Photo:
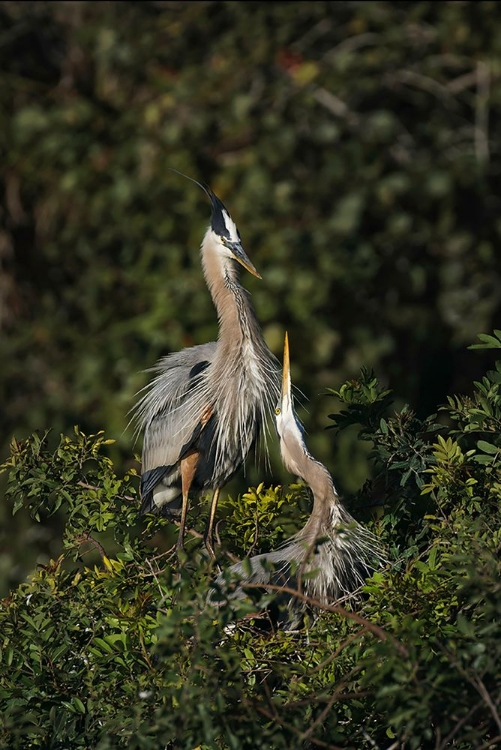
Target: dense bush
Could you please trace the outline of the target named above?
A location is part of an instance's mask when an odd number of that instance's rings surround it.
[[[279,748],[493,748],[501,742],[501,644],[498,633],[501,616],[500,548],[501,450],[501,364],[499,360],[467,396],[450,398],[439,424],[434,415],[421,421],[407,407],[392,414],[390,395],[367,370],[334,392],[343,409],[332,416],[337,432],[356,423],[361,441],[370,441],[374,476],[349,504],[360,518],[368,506],[379,508],[374,526],[387,545],[390,564],[367,581],[360,606],[355,610],[341,603],[328,606],[300,632],[265,631],[253,614],[275,595],[264,591],[259,602],[234,602],[215,610],[206,604],[206,593],[215,570],[205,557],[200,539],[203,522],[195,510],[186,559],[179,569],[169,556],[166,521],[137,525],[137,480],[133,471],[120,478],[106,454],[104,434],[86,436],[79,431],[51,446],[49,435],[15,443],[4,470],[9,471],[8,495],[16,511],[29,511],[34,523],[55,512],[62,518],[60,555],[38,569],[3,601],[0,613],[0,742],[7,748]],[[305,510],[304,488],[258,488],[241,498],[226,500],[219,565],[250,550],[267,550],[301,523]],[[481,344],[501,348],[500,330]]]

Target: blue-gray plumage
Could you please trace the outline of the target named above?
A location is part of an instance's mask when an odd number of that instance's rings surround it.
[[[325,466],[311,456],[304,442],[304,433],[293,406],[291,386],[288,341],[285,336],[282,388],[280,400],[275,412],[276,426],[280,441],[281,457],[286,468],[309,484],[313,495],[313,506],[311,514],[304,527],[277,550],[253,556],[233,565],[219,576],[208,600],[215,602],[218,598],[217,588],[225,596],[244,598],[246,584],[263,585],[270,584],[295,588],[299,587],[302,593],[322,603],[327,603],[352,594],[364,581],[368,574],[382,563],[383,557],[380,544],[375,536],[354,520],[340,502],[330,474]],[[286,612],[277,623],[288,630],[298,626],[305,608],[304,601],[287,594],[280,598],[287,603]],[[232,590],[231,581],[241,582]]]
[[[206,533],[206,547],[212,555],[212,532],[219,491],[241,466],[273,407],[279,389],[278,366],[264,340],[248,293],[239,283],[238,268],[242,266],[256,277],[261,278],[245,252],[237,228],[220,199],[209,189],[201,186],[210,198],[212,211],[210,223],[201,246],[201,256],[204,275],[218,314],[219,334],[217,341],[192,347],[165,357],[154,368],[157,374],[136,407],[139,428],[144,430],[141,488],[142,502],[141,512],[164,512],[168,515],[180,515],[181,520],[177,548],[182,547],[190,491],[214,490]]]

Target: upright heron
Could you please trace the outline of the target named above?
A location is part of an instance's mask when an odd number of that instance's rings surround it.
[[[313,496],[313,506],[311,514],[303,528],[289,539],[282,547],[272,552],[256,555],[233,565],[216,579],[216,588],[223,592],[232,591],[227,586],[228,581],[239,581],[238,589],[229,596],[245,597],[245,584],[264,585],[269,584],[299,588],[303,594],[322,603],[328,603],[350,595],[363,584],[364,580],[384,560],[379,539],[355,521],[341,503],[330,474],[324,465],[310,455],[304,441],[304,433],[293,406],[291,387],[288,338],[286,333],[284,347],[283,375],[280,402],[275,410],[276,426],[280,441],[281,456],[286,469],[300,477],[310,486]],[[303,602],[287,594],[287,614],[283,626],[290,630],[298,625],[305,607]],[[213,588],[209,598],[213,603],[218,597]]]
[[[193,180],[204,190],[211,202],[211,220],[201,245],[201,257],[204,275],[219,319],[219,336],[217,341],[191,347],[162,358],[153,369],[158,373],[135,408],[139,429],[144,431],[141,486],[142,504],[140,513],[159,512],[179,516],[179,504],[181,500],[180,526],[176,550],[183,548],[190,490],[200,491],[214,490],[205,535],[206,548],[213,557],[213,528],[220,489],[242,465],[267,416],[272,414],[276,396],[279,392],[278,364],[264,341],[249,294],[239,283],[238,268],[242,267],[258,278],[262,278],[243,249],[238,229],[220,199],[207,187]]]

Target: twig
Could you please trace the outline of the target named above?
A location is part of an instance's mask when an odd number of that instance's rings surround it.
[[[472,685],[473,685],[488,707],[499,730],[501,733],[501,719],[498,712],[496,707],[492,699],[483,682],[480,677],[475,677],[470,680]],[[468,675],[466,679],[470,679]]]
[[[107,556],[104,547],[95,539],[91,536],[89,532],[86,533],[78,537],[77,536],[75,540],[80,546],[85,543],[89,543],[96,549],[97,549],[103,559]]]
[[[330,31],[332,27],[332,23],[330,19],[324,17],[323,19],[308,29],[305,34],[295,41],[290,46],[292,50],[303,51],[312,41],[316,41],[317,39]]]
[[[345,39],[326,53],[323,58],[329,62],[341,54],[350,53],[364,46],[374,45],[379,37],[378,33],[368,32],[349,37]]]
[[[477,748],[476,750],[494,750],[494,748],[499,747],[499,743],[501,740],[501,735],[497,735],[490,740],[478,747]]]
[[[466,669],[457,661],[443,645],[440,650],[447,656],[450,662],[457,670],[462,677],[474,687],[488,708],[500,732],[501,732],[501,718],[498,712],[497,708],[481,678],[477,676],[470,675]],[[497,703],[499,703],[499,699],[498,697]]]
[[[94,490],[96,491],[102,488],[98,487],[100,486],[91,485],[87,483],[82,481],[78,481],[76,486],[79,486],[85,489]]]
[[[293,701],[287,703],[287,708],[294,708],[308,706],[314,703],[318,704],[327,702],[330,699],[325,696],[310,696],[304,699]],[[347,692],[338,696],[340,702],[366,697],[374,693],[372,691],[367,689],[354,692]],[[353,669],[350,675],[350,677],[353,673]]]
[[[147,564],[156,583],[162,600],[164,596],[164,592],[163,592],[159,581],[156,573],[154,570],[150,560],[147,558],[146,560]]]
[[[80,480],[76,484],[81,487],[85,489],[93,490],[94,491],[98,491],[102,489],[102,487],[90,484],[86,482]],[[127,495],[117,495],[116,497],[132,502],[138,500],[135,497]]]
[[[288,594],[312,606],[322,610],[340,614],[358,623],[382,641],[390,641],[405,658],[409,656],[407,648],[393,636],[382,628],[374,624],[357,614],[349,611],[342,607],[336,604],[327,604],[315,598],[303,594],[296,589],[286,586],[280,586],[272,584],[258,584],[246,583],[241,585],[245,589],[251,588],[264,589]]]
[[[343,685],[334,690],[333,694],[330,697],[326,705],[319,714],[316,718],[310,725],[307,730],[300,734],[299,740],[302,742],[312,737],[311,736],[317,726],[322,723],[324,719],[325,719],[339,696],[339,693],[343,686]]]
[[[474,138],[475,152],[478,163],[485,166],[489,160],[489,148],[488,125],[489,105],[490,83],[490,68],[489,64],[478,60],[476,70],[477,87],[476,96],[475,117]]]
[[[447,83],[447,87],[452,93],[457,94],[468,88],[477,84],[478,75],[476,70],[464,74],[457,77]]]
[[[295,727],[290,725],[278,716],[272,713],[265,708],[260,706],[256,706],[257,711],[270,720],[275,721],[282,727],[291,731],[295,734],[300,735]],[[332,745],[317,739],[311,737],[310,742],[311,744],[329,750],[343,750],[340,746]]]
[[[315,99],[335,116],[346,120],[349,125],[357,128],[360,122],[358,115],[349,109],[346,103],[323,87],[318,87],[313,90],[312,94]]]
[[[334,661],[341,652],[351,643],[359,638],[363,633],[363,631],[358,631],[352,634],[341,643],[339,647],[322,662],[315,667],[309,674],[314,674],[320,671],[329,665],[333,661]]]
[[[458,733],[461,728],[473,715],[482,705],[483,701],[481,700],[474,706],[460,719],[458,721],[455,726],[451,731],[440,744],[438,747],[438,750],[445,750],[449,745],[454,736]]]
[[[341,679],[333,693],[326,702],[326,705],[305,732],[300,735],[300,739],[303,741],[309,738],[314,730],[327,716],[334,703],[342,697],[346,700],[346,695],[342,696],[341,693],[347,682],[353,678],[357,672],[359,672],[362,667],[359,665],[353,669]],[[356,693],[353,697],[360,698],[360,694]]]
[[[430,77],[411,70],[404,69],[391,74],[385,78],[388,83],[395,81],[410,85],[428,92],[437,98],[449,104],[456,104],[455,100],[447,86],[442,84]]]

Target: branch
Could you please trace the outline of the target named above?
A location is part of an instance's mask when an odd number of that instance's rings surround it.
[[[438,750],[446,750],[446,748],[450,746],[451,741],[465,723],[468,722],[475,712],[483,705],[483,701],[481,700],[474,706],[460,719],[458,721],[455,726],[451,731],[438,746]]]
[[[298,730],[294,727],[283,721],[276,713],[272,713],[266,709],[260,706],[256,706],[257,711],[273,722],[274,721],[284,728],[288,729],[296,735],[300,736]],[[312,737],[309,741],[311,745],[312,745],[330,750],[344,750],[340,746],[332,745]]]
[[[434,79],[414,71],[405,69],[392,74],[385,77],[387,83],[399,82],[410,85],[423,90],[431,94],[442,101],[448,104],[457,104],[451,92],[447,86],[440,83]]]
[[[100,554],[103,560],[107,556],[104,547],[95,539],[91,536],[89,532],[86,533],[79,536],[74,539],[80,546],[86,543],[90,544],[96,549],[97,549]]]
[[[483,682],[480,677],[473,677],[470,681],[484,701],[488,707],[497,726],[499,731],[501,732],[501,719],[496,707],[492,699]],[[469,679],[468,675],[466,679]]]
[[[345,39],[330,50],[324,55],[324,59],[329,62],[341,54],[348,54],[364,46],[375,45],[381,35],[371,32],[364,33],[352,36]]]
[[[331,662],[335,660],[344,649],[353,642],[357,640],[363,633],[363,631],[357,631],[344,640],[336,650],[331,654],[322,662],[315,667],[309,674],[314,674],[321,671],[328,666]]]
[[[490,740],[478,747],[477,750],[493,750],[500,745],[497,744],[501,741],[501,735],[497,735]]]
[[[488,128],[489,106],[490,82],[490,67],[488,63],[478,61],[476,71],[477,88],[476,95],[474,136],[475,154],[479,164],[486,165],[489,160],[489,143]]]
[[[346,103],[323,87],[319,87],[313,90],[312,94],[315,99],[335,116],[346,120],[349,125],[353,127],[358,127],[360,120],[357,114],[350,110]]]
[[[407,648],[393,636],[382,628],[374,624],[353,612],[351,612],[337,604],[328,604],[317,599],[306,595],[296,589],[286,586],[280,586],[272,584],[259,584],[245,583],[241,585],[245,589],[253,588],[279,592],[289,594],[293,597],[300,600],[313,607],[326,611],[339,614],[358,623],[382,641],[390,641],[400,653],[407,658],[409,655]]]

